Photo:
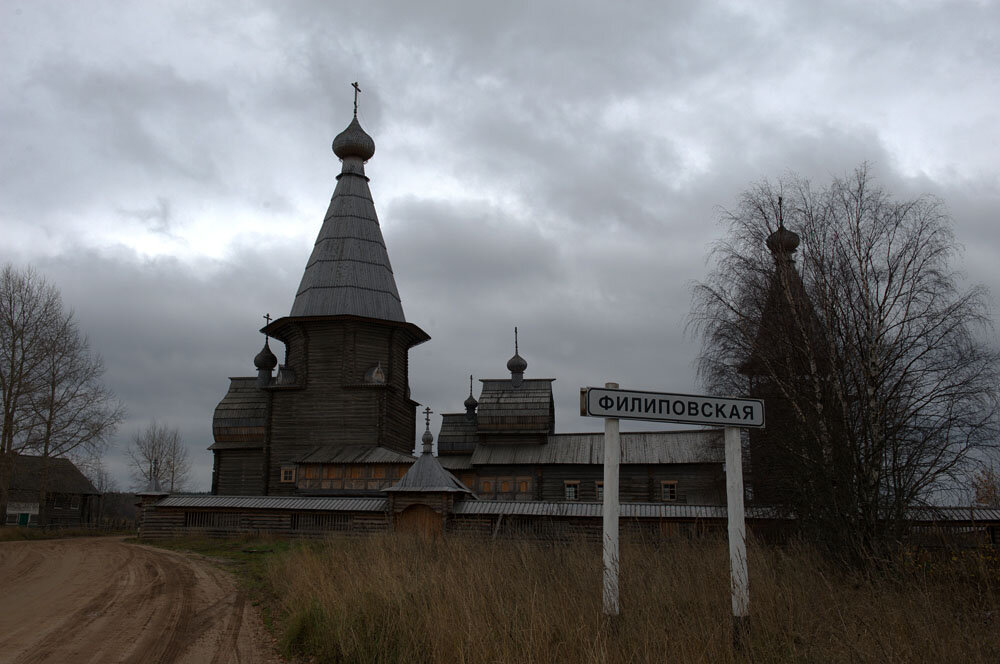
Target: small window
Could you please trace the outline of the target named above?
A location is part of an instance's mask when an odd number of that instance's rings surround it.
[[[513,480],[510,478],[501,478],[498,480],[499,484],[499,491],[502,493],[510,493],[513,488]]]
[[[663,501],[672,502],[677,500],[677,481],[661,481],[661,498]]]
[[[295,466],[283,466],[281,469],[281,477],[280,481],[283,483],[291,483],[295,481]]]
[[[579,481],[564,481],[564,499],[568,501],[574,501],[579,499]]]
[[[359,465],[352,465],[349,470],[351,479],[359,479],[363,477],[363,467]]]
[[[319,467],[310,465],[303,468],[303,475],[305,479],[319,479]]]
[[[517,482],[518,492],[522,494],[526,494],[530,493],[531,489],[531,478],[527,477],[518,477]]]
[[[386,478],[387,474],[386,466],[382,465],[374,465],[373,468],[373,472],[372,476],[376,479],[382,479]]]
[[[493,492],[493,480],[481,480],[480,485],[480,493],[489,494]]]
[[[393,477],[397,479],[402,478],[405,474],[409,466],[398,465],[393,468]]]
[[[597,501],[603,501],[604,497],[604,485],[603,481],[595,481],[595,493]]]
[[[341,478],[343,474],[343,470],[341,466],[335,465],[328,465],[324,467],[324,479],[337,479]]]
[[[72,496],[70,500],[70,507],[74,509],[76,509],[80,507],[80,500],[79,496]]]

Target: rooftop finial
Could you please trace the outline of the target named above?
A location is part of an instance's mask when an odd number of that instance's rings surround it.
[[[354,89],[354,117],[357,118],[358,108],[358,95],[361,91],[358,82],[355,82],[351,84]]]
[[[258,371],[258,386],[263,387],[270,382],[271,372],[278,363],[278,360],[269,347],[269,336],[265,331],[265,343],[263,349],[254,357],[254,364]],[[268,313],[263,316],[269,326],[271,319],[270,314]]]
[[[424,412],[425,412],[426,429],[421,439],[423,444],[422,449],[423,454],[432,454],[433,435],[430,431],[429,426],[430,415],[432,411],[427,407]]]
[[[466,408],[466,414],[468,418],[474,417],[475,410],[478,406],[478,402],[473,395],[473,375],[470,374],[470,388],[469,395],[465,401],[464,404]]]
[[[792,261],[792,256],[799,244],[800,238],[795,232],[785,228],[783,222],[783,197],[778,196],[778,228],[766,238],[765,244],[771,252],[776,260],[787,261]]]
[[[507,367],[511,374],[512,383],[513,387],[519,387],[523,378],[523,374],[527,367],[527,362],[519,355],[518,342],[518,330],[515,326],[515,355],[507,362]]]

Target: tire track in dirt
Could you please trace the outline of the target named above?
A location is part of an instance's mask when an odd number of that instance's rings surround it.
[[[245,595],[237,589],[230,575],[204,560],[109,538],[75,539],[0,543],[0,583],[5,611],[0,612],[0,664],[92,663],[235,664],[268,664],[279,663],[256,611],[247,609]]]

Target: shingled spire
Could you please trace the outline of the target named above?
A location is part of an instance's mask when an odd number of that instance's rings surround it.
[[[399,296],[364,169],[364,164],[373,156],[375,149],[374,141],[361,127],[356,114],[348,127],[333,140],[333,151],[342,161],[342,167],[332,199],[298,289],[291,311],[292,317],[311,316],[350,315],[400,322],[405,320]]]

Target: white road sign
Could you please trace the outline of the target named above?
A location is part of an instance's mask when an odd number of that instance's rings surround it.
[[[759,428],[764,427],[764,402],[758,399],[727,398],[710,396],[651,392],[591,387],[581,388],[581,415],[610,418],[646,420],[691,424]]]

